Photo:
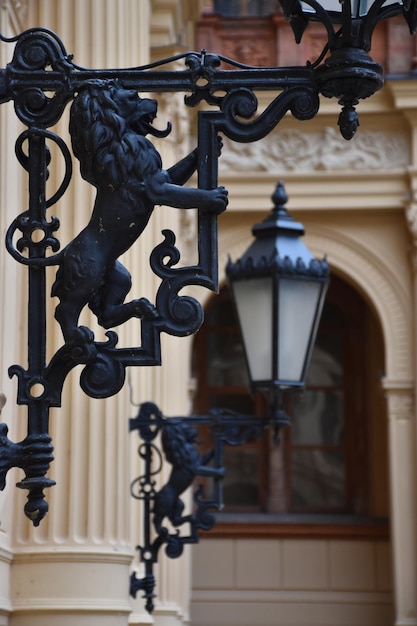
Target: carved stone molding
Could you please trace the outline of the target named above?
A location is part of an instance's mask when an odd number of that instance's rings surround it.
[[[409,420],[414,417],[415,407],[415,394],[412,388],[408,386],[403,386],[391,383],[387,380],[383,380],[383,387],[387,401],[388,415],[391,419]]]
[[[225,137],[222,155],[222,165],[236,171],[299,171],[361,169],[380,170],[406,167],[410,161],[410,148],[408,139],[405,134],[385,131],[365,131],[357,134],[352,141],[346,142],[334,128],[327,127],[321,131],[307,134],[295,129],[282,130],[271,135],[265,140],[249,144],[236,144]]]

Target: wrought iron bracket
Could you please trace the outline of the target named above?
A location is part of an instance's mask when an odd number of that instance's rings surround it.
[[[28,127],[16,140],[16,157],[29,176],[29,206],[13,219],[6,236],[6,248],[16,261],[28,268],[28,366],[11,365],[9,375],[18,377],[17,403],[28,407],[28,437],[17,445],[7,438],[4,426],[0,440],[1,468],[0,488],[4,486],[6,473],[12,467],[21,467],[27,475],[17,486],[30,490],[25,513],[37,526],[48,510],[43,490],[54,482],[45,476],[52,458],[49,431],[49,409],[60,406],[63,386],[68,373],[77,365],[84,365],[79,381],[85,393],[94,398],[104,398],[116,394],[124,385],[126,368],[132,366],[157,365],[161,363],[160,336],[162,332],[184,337],[198,330],[203,320],[202,308],[196,299],[179,294],[184,287],[195,284],[217,291],[217,216],[227,205],[227,192],[218,185],[219,133],[239,142],[250,142],[266,137],[289,110],[299,120],[315,117],[319,104],[315,72],[311,67],[271,68],[251,68],[212,54],[191,52],[145,66],[125,69],[88,69],[76,65],[57,35],[45,29],[33,28],[12,39],[1,37],[2,41],[15,44],[12,61],[0,71],[0,104],[13,100],[16,115]],[[106,209],[109,193],[93,163],[104,157],[90,157],[91,143],[76,130],[88,126],[80,121],[87,98],[97,114],[115,112],[120,127],[127,126],[130,140],[159,165],[157,175],[150,181],[141,173],[134,182],[144,210],[133,235],[121,231]],[[172,231],[163,231],[163,240],[152,252],[150,262],[153,271],[161,280],[153,305],[144,298],[125,303],[124,299],[130,287],[129,273],[116,260],[133,243],[144,229],[155,202],[181,208],[194,207],[198,212],[198,264],[188,267],[177,267],[180,256]],[[145,135],[166,136],[171,128],[159,131],[150,123],[156,113],[156,101],[138,98],[140,92],[173,92],[184,91],[186,105],[194,106],[204,101],[215,108],[198,112],[198,145],[196,150],[167,172],[165,182],[175,186],[177,200],[162,191],[160,157]],[[64,140],[51,130],[71,100],[71,132],[73,153],[80,161],[82,176],[97,188],[97,199],[89,226],[62,249],[58,238],[59,220],[47,212],[64,195],[72,176],[72,155]],[[60,300],[55,316],[62,327],[64,345],[46,363],[47,299],[45,274],[47,266],[57,266],[58,270],[53,292]],[[106,260],[106,273],[95,277],[107,289],[104,293],[92,287],[90,295],[83,293],[87,279],[81,268],[101,264],[101,248],[114,244],[117,237],[129,243]],[[119,348],[117,334],[111,327],[126,321],[130,317],[141,317],[140,345]],[[107,341],[97,342],[91,330],[78,324],[78,315],[83,305],[89,305],[107,331]],[[62,157],[66,170],[56,192],[48,196],[47,182],[53,143]],[[134,204],[129,204],[125,178],[111,188],[115,214],[127,224],[126,215]],[[128,99],[132,94],[146,108],[146,119],[140,127],[129,121]],[[255,91],[272,91],[273,101],[258,115]],[[89,234],[93,228],[101,237],[105,219],[108,233],[99,252],[95,251]],[[198,189],[177,192],[195,169],[198,173]],[[164,68],[173,60],[184,61],[185,69],[172,71]],[[124,149],[123,165],[135,169],[134,157]],[[218,69],[223,59],[235,69]]]
[[[261,436],[267,426],[282,425],[282,421],[275,423],[274,419],[242,415],[223,409],[214,410],[208,415],[193,415],[185,417],[165,418],[155,404],[147,402],[141,405],[138,415],[130,420],[129,431],[137,431],[140,441],[138,453],[144,464],[144,474],[132,481],[131,492],[133,497],[143,502],[143,541],[137,548],[145,572],[143,578],[138,578],[135,572],[131,573],[130,592],[134,598],[138,591],[143,591],[148,612],[152,612],[155,582],[153,567],[157,561],[160,549],[164,546],[166,555],[171,558],[177,558],[182,554],[184,545],[198,543],[200,530],[209,531],[215,524],[215,517],[210,511],[223,509],[222,480],[225,475],[223,460],[224,445],[237,446]],[[193,494],[193,512],[184,516],[184,503],[180,496],[200,477],[213,478],[212,496],[207,499],[203,485],[199,485]],[[198,452],[197,426],[208,425],[213,447],[203,455]],[[165,459],[171,466],[170,476],[166,484],[157,490],[156,476],[161,472],[163,465],[162,455],[155,441],[160,436]],[[188,528],[188,534],[181,534],[180,528]]]

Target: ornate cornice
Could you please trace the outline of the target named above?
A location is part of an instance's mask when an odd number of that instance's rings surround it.
[[[387,131],[365,131],[357,134],[351,142],[346,142],[334,128],[326,127],[321,132],[306,133],[293,129],[280,130],[262,141],[249,144],[237,144],[225,138],[222,154],[222,165],[236,171],[301,171],[361,170],[365,169],[378,170],[408,167],[410,160],[410,145],[406,135]]]

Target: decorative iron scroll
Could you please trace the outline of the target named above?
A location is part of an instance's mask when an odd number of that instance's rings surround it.
[[[79,382],[86,395],[100,399],[116,394],[124,384],[126,366],[157,365],[161,362],[160,333],[185,336],[199,329],[203,316],[200,304],[193,298],[179,294],[186,285],[199,285],[217,291],[217,216],[227,205],[227,192],[216,184],[220,133],[237,142],[251,142],[265,137],[289,110],[299,120],[313,118],[318,109],[318,93],[313,68],[251,68],[203,51],[184,54],[142,67],[123,69],[88,69],[76,65],[56,34],[38,27],[3,42],[15,43],[12,61],[0,71],[0,103],[13,100],[17,117],[28,127],[16,141],[16,157],[29,176],[29,207],[17,216],[8,229],[5,246],[16,261],[28,267],[28,366],[13,365],[8,372],[18,378],[17,402],[28,407],[28,436],[18,444],[8,440],[6,424],[0,425],[0,488],[4,488],[7,471],[16,465],[26,472],[18,487],[29,490],[25,514],[37,525],[48,511],[44,490],[55,483],[45,475],[54,456],[49,430],[49,408],[60,406],[65,377],[78,364],[84,365]],[[190,267],[177,267],[180,256],[172,231],[163,231],[164,240],[152,251],[150,265],[161,281],[154,304],[143,298],[130,302],[123,301],[130,288],[130,274],[116,258],[139,237],[156,202],[198,209],[198,264]],[[161,168],[160,157],[145,135],[167,136],[171,127],[159,132],[152,124],[156,111],[156,101],[139,98],[138,92],[185,92],[188,107],[204,101],[216,109],[199,112],[197,150],[167,172]],[[49,128],[58,122],[66,106],[72,101],[72,146],[74,154],[80,161],[82,176],[98,189],[96,203],[88,227],[61,250],[58,236],[59,220],[48,216],[47,211],[64,195],[72,175],[72,156],[64,141]],[[64,344],[46,363],[47,301],[45,270],[52,265],[59,267],[53,293],[61,299],[55,315],[63,330]],[[110,328],[132,317],[141,317],[141,344],[135,347],[118,347],[118,335]],[[55,143],[65,162],[65,173],[58,189],[50,198],[45,195],[48,170],[52,166],[50,144]],[[88,304],[107,331],[107,341],[97,342],[91,330],[78,325],[79,312]],[[77,132],[89,106],[103,119],[94,136]],[[122,219],[125,237],[127,225],[135,224],[124,248],[116,245],[114,214],[109,211],[109,202],[114,202],[116,216]],[[153,163],[151,178],[143,173],[131,184],[137,150]],[[275,97],[268,108],[256,117],[256,90],[272,91]],[[96,268],[103,261],[91,237],[104,232],[110,233],[103,240],[109,250],[101,274]],[[102,164],[108,177],[113,175],[110,157],[117,157],[115,168],[123,167],[126,174],[105,189]],[[107,121],[111,115],[119,133],[117,141],[106,147]],[[198,172],[198,190],[181,187],[196,168]],[[139,197],[142,213],[127,223],[128,215]],[[168,63],[184,59],[185,70],[173,71],[164,68]],[[235,69],[218,69],[223,59]],[[90,154],[91,140],[96,145],[98,157]],[[141,112],[141,124],[135,123],[133,113]],[[87,265],[95,277],[88,277]]]
[[[214,410],[208,415],[196,415],[178,418],[165,418],[155,404],[148,402],[141,405],[138,415],[130,420],[130,431],[137,431],[141,442],[138,453],[144,463],[145,473],[133,481],[130,491],[133,497],[143,502],[143,543],[137,547],[141,561],[145,569],[145,575],[139,579],[134,571],[131,575],[130,592],[134,598],[138,591],[143,591],[148,613],[153,611],[155,581],[152,567],[157,561],[159,551],[163,545],[168,558],[177,558],[183,553],[183,545],[197,543],[199,539],[198,530],[209,530],[215,525],[215,518],[210,509],[222,510],[222,482],[225,472],[223,465],[223,451],[225,445],[238,446],[262,435],[266,426],[270,424],[270,419],[241,415],[225,410]],[[206,499],[203,486],[199,485],[193,495],[194,508],[191,514],[183,515],[184,505],[180,495],[200,477],[213,478],[213,491],[211,499]],[[163,464],[162,456],[154,441],[160,435],[165,460],[172,466],[168,482],[157,492],[155,477],[161,472]],[[201,456],[198,450],[197,431],[195,426],[208,425],[214,447]],[[189,528],[188,534],[180,534],[180,528]],[[170,533],[167,522],[175,529]]]

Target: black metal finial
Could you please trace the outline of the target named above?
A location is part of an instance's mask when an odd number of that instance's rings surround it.
[[[274,212],[280,213],[287,214],[287,210],[285,206],[288,201],[288,196],[286,192],[284,183],[280,180],[277,184],[274,192],[271,196],[271,199],[274,205]]]

